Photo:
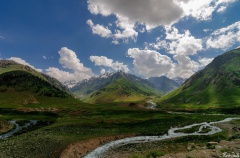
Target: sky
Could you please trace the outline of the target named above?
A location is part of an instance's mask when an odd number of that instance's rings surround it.
[[[240,46],[240,0],[234,0],[134,0],[20,0],[0,0],[0,59],[13,60],[56,78],[62,82],[72,80],[78,81],[109,72],[119,71],[119,70],[145,78],[160,76],[164,75],[170,78],[180,77],[187,78],[203,68],[212,61],[215,57]]]

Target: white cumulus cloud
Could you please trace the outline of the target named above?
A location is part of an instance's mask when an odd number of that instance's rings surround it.
[[[107,27],[105,27],[99,24],[94,25],[94,24],[91,19],[87,21],[87,24],[91,27],[93,34],[96,34],[104,38],[112,38],[113,41],[111,42],[114,44],[119,44],[119,40],[121,40],[126,43],[128,43],[128,39],[132,39],[132,40],[136,41],[137,35],[138,37],[138,31],[137,33],[134,29],[134,23],[131,23],[128,19],[123,17],[119,17],[117,21],[115,23],[118,29],[115,29],[114,33]]]
[[[178,21],[182,18],[186,16],[191,16],[199,20],[208,20],[212,17],[213,12],[220,8],[226,7],[230,4],[238,0],[178,0],[166,0],[162,1],[156,0],[124,0],[88,0],[88,9],[91,13],[96,15],[99,14],[105,16],[115,15],[118,19],[119,17],[127,19],[133,23],[145,24],[148,29],[150,29],[161,25],[163,26],[172,24]]]
[[[108,28],[98,24],[97,25],[93,25],[95,24],[91,21],[93,20],[89,20],[88,19],[87,24],[91,27],[93,34],[96,34],[102,37],[106,37],[107,38],[111,36],[112,36],[112,34],[111,30],[108,29]]]
[[[108,16],[112,14],[118,16],[127,18],[131,21],[135,23],[136,22],[143,23],[148,27],[150,28],[155,27],[161,25],[168,25],[173,23],[179,20],[183,13],[183,11],[174,0],[161,1],[157,0],[147,0],[149,1],[143,0],[100,0],[102,1],[96,0],[88,0],[88,7],[89,11],[93,14],[100,14],[104,16]],[[181,1],[183,0],[179,0],[177,1]]]
[[[65,68],[78,72],[83,72],[89,75],[92,75],[92,73],[91,69],[84,66],[77,57],[76,53],[75,52],[71,50],[66,47],[64,47],[58,52],[60,56],[59,63]]]
[[[212,15],[214,11],[221,12],[225,11],[228,5],[232,3],[238,1],[236,0],[190,0],[186,3],[180,2],[179,6],[180,5],[184,12],[184,16],[190,16],[198,20],[211,20],[212,16]]]
[[[202,58],[200,59],[199,60],[200,64],[204,67],[205,66],[212,62],[214,58]]]
[[[153,50],[141,50],[137,48],[133,48],[128,50],[128,53],[127,53],[130,58],[133,58],[133,62],[134,68],[135,73],[142,75],[146,77],[153,77],[157,76],[166,75],[174,68],[174,65],[172,61],[168,56],[160,54],[160,53]]]
[[[154,50],[144,49],[146,50],[141,50],[137,48],[130,48],[127,53],[130,58],[133,58],[134,72],[137,74],[142,75],[147,78],[151,77],[160,76],[164,75],[170,77],[170,78],[179,77],[187,78],[194,74],[197,71],[205,66],[209,63],[210,63],[212,59],[204,58],[203,58],[198,61],[193,61],[188,55],[182,54],[177,54],[173,55],[173,59]]]
[[[228,5],[233,3],[238,0],[161,0],[163,1],[157,0],[100,0],[87,0],[88,5],[88,9],[92,14],[97,15],[101,15],[106,17],[112,15],[116,17],[115,25],[109,25],[113,31],[102,25],[94,25],[93,22],[88,20],[87,23],[92,27],[93,33],[101,36],[107,38],[111,37],[113,39],[112,44],[119,44],[120,39],[123,43],[128,43],[129,39],[136,41],[139,33],[146,31],[144,30],[150,31],[150,30],[159,26],[170,26],[176,23],[181,19],[185,17],[192,17],[199,21],[202,20],[211,20],[212,16],[214,12],[218,13],[222,13],[227,9]]]
[[[239,43],[240,41],[240,21],[236,22],[235,23],[224,28],[219,29],[214,31],[207,40],[206,42],[207,48],[221,49],[226,50],[233,46],[235,44]]]
[[[54,67],[50,67],[44,71],[46,71],[46,75],[47,74],[57,79],[62,82],[67,81],[73,80],[77,80],[77,76],[73,73],[70,73],[66,71],[64,71]],[[80,78],[78,79],[81,79],[81,75]]]
[[[123,64],[123,63],[117,61],[115,62],[111,59],[108,58],[104,56],[90,56],[90,60],[95,63],[96,66],[103,66],[111,68],[116,71],[117,71],[121,70],[125,72],[129,72],[128,66]]]
[[[81,63],[77,56],[75,52],[71,50],[66,47],[64,47],[58,52],[60,56],[59,62],[62,66],[64,68],[72,71],[74,73],[71,73],[67,71],[61,70],[57,68],[53,67],[46,69],[47,74],[58,79],[60,81],[74,80],[79,81],[92,77],[95,74],[93,74],[91,69],[84,66],[83,63]]]
[[[112,44],[118,44],[122,41],[127,44],[129,40],[136,41],[138,36],[138,32],[143,32],[146,30],[151,30],[151,29],[161,25],[168,25],[172,24],[176,22],[180,19],[183,14],[183,11],[175,1],[175,0],[162,1],[156,0],[130,0],[132,1],[124,0],[88,0],[88,9],[91,13],[95,15],[99,14],[103,16],[107,16],[114,15],[116,18],[115,25],[108,25],[114,30],[110,36],[110,31],[108,28],[98,24],[94,26],[93,22],[88,20],[87,22],[92,29],[94,34],[98,34],[102,37],[108,38],[110,37],[113,39]],[[105,37],[103,34],[98,32],[105,32]],[[177,0],[180,1],[189,1],[187,0]],[[141,29],[137,28],[140,24]],[[101,27],[101,31],[99,31]]]
[[[125,41],[130,38],[131,40],[132,38],[135,42],[138,35],[138,31],[137,33],[134,28],[135,26],[135,24],[133,22],[129,21],[129,19],[125,17],[119,16],[118,15],[118,20],[116,22],[116,26],[121,29],[117,29],[116,28],[115,33],[113,36],[115,39],[116,42],[117,40],[121,39]]]
[[[224,11],[228,8],[226,6],[222,6],[216,11],[219,13],[225,12]]]
[[[197,39],[193,36],[191,34],[189,30],[185,30],[184,33],[181,34],[175,27],[165,27],[166,31],[166,35],[165,39],[158,38],[156,43],[151,44],[149,45],[156,49],[166,49],[168,53],[173,54],[179,54],[192,55],[197,54],[197,52],[203,49],[203,45],[202,47],[203,42],[202,39]]]
[[[168,75],[171,77],[180,77],[178,76],[185,78],[187,78],[194,74],[197,70],[198,71],[201,66],[198,62],[191,60],[190,57],[183,54],[176,54],[178,55],[174,55],[173,58],[178,62],[175,65],[175,69]]]

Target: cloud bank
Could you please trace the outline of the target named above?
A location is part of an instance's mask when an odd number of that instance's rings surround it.
[[[135,73],[142,75],[146,77],[154,77],[158,75],[167,75],[170,70],[171,72],[174,67],[174,64],[173,64],[171,59],[168,56],[160,54],[160,53],[153,50],[141,50],[138,48],[131,48],[133,49],[129,49],[127,53],[130,58],[133,58],[133,62],[134,68]]]
[[[172,59],[166,55],[162,55],[162,54],[154,50],[141,50],[138,48],[130,48],[127,53],[130,58],[133,58],[134,72],[139,75],[141,75],[147,78],[151,77],[162,76],[167,76],[171,78],[178,77],[188,78],[192,75],[197,71],[208,64],[214,59],[212,58],[203,58],[199,60],[199,62],[191,60],[190,57],[184,54],[179,54],[173,55],[173,59]]]
[[[234,23],[233,24],[228,26],[214,31],[208,39],[207,38],[206,44],[208,49],[212,48],[217,49],[221,49],[226,50],[233,46],[235,44],[240,42],[240,23],[239,21]]]
[[[154,0],[120,0],[88,0],[88,10],[94,15],[101,15],[107,17],[113,14],[117,19],[115,22],[116,26],[111,29],[115,31],[112,31],[107,27],[98,24],[96,25],[93,24],[92,20],[87,21],[88,25],[92,28],[93,35],[94,34],[100,35],[102,37],[107,38],[111,37],[113,39],[112,43],[119,44],[119,40],[123,40],[126,44],[129,38],[136,41],[138,34],[144,32],[145,29],[149,31],[154,28],[161,26],[170,26],[176,23],[181,19],[187,17],[191,17],[198,21],[202,21],[211,20],[212,16],[214,12],[218,13],[222,13],[226,10],[227,6],[237,1],[237,0],[178,0],[168,0],[164,1]],[[137,26],[142,25],[146,28],[144,28],[139,30]]]
[[[108,16],[112,14],[118,16],[127,18],[131,21],[135,23],[137,22],[142,23],[144,23],[148,28],[152,28],[161,25],[169,25],[179,20],[180,18],[183,14],[183,9],[179,7],[177,3],[173,0],[164,1],[154,0],[130,0],[132,1],[126,0],[100,0],[102,1],[94,0],[88,0],[88,8],[91,13],[97,15],[95,14],[100,14],[104,16]]]

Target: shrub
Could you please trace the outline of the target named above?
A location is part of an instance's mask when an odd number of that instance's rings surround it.
[[[163,156],[165,154],[163,152],[157,151],[149,151],[151,152],[147,153],[146,157],[149,158],[156,158],[160,156]]]

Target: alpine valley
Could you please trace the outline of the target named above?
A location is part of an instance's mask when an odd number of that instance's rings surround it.
[[[175,81],[170,79],[166,77],[156,77],[147,79],[143,79],[134,75],[125,73],[121,71],[109,73],[102,75],[98,77],[93,77],[89,79],[84,80],[78,83],[70,89],[77,97],[84,101],[92,103],[103,103],[126,102],[135,102],[147,100],[161,96],[165,93],[174,89],[180,87],[180,84]]]
[[[225,152],[239,152],[240,124],[239,116],[240,110],[240,49],[234,49],[215,58],[210,64],[187,79],[178,78],[170,79],[165,76],[159,76],[146,79],[120,71],[105,74],[77,82],[73,80],[61,83],[55,79],[28,66],[8,60],[0,60],[0,157],[7,158],[17,157],[32,158],[54,157],[69,158],[89,157],[102,151],[105,155],[97,155],[98,157],[148,158],[152,157],[184,155],[182,157],[192,157],[203,153],[209,157],[216,157]],[[106,151],[103,151],[107,145]]]

